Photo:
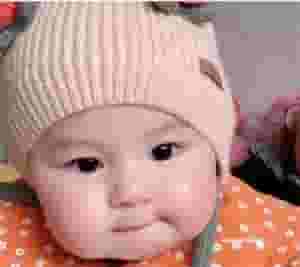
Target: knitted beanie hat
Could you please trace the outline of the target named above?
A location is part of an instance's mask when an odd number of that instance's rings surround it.
[[[218,53],[213,25],[209,21],[200,25],[195,25],[181,16],[156,12],[143,2],[135,3],[73,3],[67,2],[55,3],[43,2],[36,10],[32,23],[17,38],[2,60],[2,81],[8,93],[8,106],[9,136],[8,145],[9,157],[19,170],[24,171],[27,154],[43,133],[56,122],[77,112],[105,105],[131,104],[149,106],[172,114],[188,122],[208,138],[215,149],[223,175],[229,174],[229,155],[235,120],[233,103]],[[201,71],[201,60],[214,67],[220,78],[222,90],[217,89],[207,76],[208,83],[202,84],[206,76]]]

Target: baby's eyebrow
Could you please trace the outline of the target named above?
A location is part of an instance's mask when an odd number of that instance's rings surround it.
[[[154,128],[146,132],[144,136],[147,137],[151,137],[160,135],[165,134],[167,134],[172,131],[187,129],[191,129],[192,130],[187,124],[181,123],[177,121],[167,121],[161,126],[157,128]]]
[[[105,151],[106,145],[95,140],[91,140],[83,138],[77,139],[70,137],[57,137],[59,138],[54,138],[55,140],[48,146],[50,147],[52,151],[54,151],[62,149],[66,149],[71,148],[75,146],[82,146],[89,147],[94,148],[92,149],[99,148],[103,150],[101,151]]]

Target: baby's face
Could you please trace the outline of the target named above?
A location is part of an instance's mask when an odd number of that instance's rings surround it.
[[[48,226],[59,243],[68,251],[83,258],[94,259],[101,258],[138,259],[145,256],[153,256],[183,240],[191,240],[204,229],[212,215],[217,194],[216,163],[215,155],[206,139],[180,121],[169,115],[140,107],[119,106],[86,111],[59,122],[48,131],[34,147],[30,156],[31,174],[28,181],[37,192],[43,207]]]

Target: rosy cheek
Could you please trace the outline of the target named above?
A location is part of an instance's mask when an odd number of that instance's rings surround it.
[[[101,234],[98,229],[106,229],[109,225],[109,218],[106,205],[104,203],[101,190],[93,190],[87,187],[88,186],[79,188],[74,184],[69,190],[64,191],[64,190],[46,193],[44,190],[41,194],[41,198],[43,199],[44,207],[47,223],[51,231],[58,242],[69,251],[74,252],[74,251],[86,254],[85,246],[97,244],[97,239],[95,233]],[[89,194],[83,194],[81,193],[89,189]],[[97,209],[97,213],[93,212]]]
[[[162,199],[165,210],[165,214],[163,214],[176,229],[183,238],[188,239],[193,239],[198,233],[202,231],[212,215],[215,207],[216,191],[216,187],[214,183],[212,183],[211,179],[206,181],[191,181],[181,184],[174,185],[173,190],[169,189],[168,196]]]
[[[53,235],[54,239],[68,252],[81,257],[89,257],[91,253],[95,253],[97,247],[97,243],[103,235],[98,232],[96,228],[91,221],[86,219],[92,214],[85,213],[81,208],[76,211],[77,216],[74,216],[74,211],[68,211],[68,207],[61,207],[57,214],[53,214],[51,210],[49,211],[47,218],[49,229]],[[102,226],[98,219],[99,224],[99,228],[103,228],[103,224]],[[102,253],[101,251],[97,253]]]

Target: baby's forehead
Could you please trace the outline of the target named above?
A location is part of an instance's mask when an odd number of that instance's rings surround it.
[[[41,140],[50,145],[60,144],[65,146],[66,145],[103,142],[113,140],[122,141],[137,138],[144,138],[144,140],[151,140],[153,138],[175,133],[182,137],[200,135],[196,129],[191,125],[183,120],[167,113],[135,106],[124,106],[120,105],[115,107],[94,109],[78,113],[66,119],[62,120],[51,126]]]

